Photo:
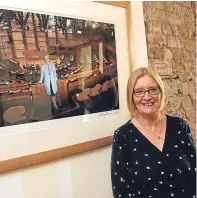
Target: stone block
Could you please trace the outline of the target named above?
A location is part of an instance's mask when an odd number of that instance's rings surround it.
[[[182,60],[174,60],[173,70],[173,74],[177,74],[179,76],[183,74],[184,72],[185,74],[185,65],[184,65]]]
[[[167,11],[173,12],[173,2],[171,1],[165,1],[164,4],[164,9]]]
[[[152,21],[146,21],[145,24],[146,33],[150,33],[154,30],[153,29]]]
[[[163,52],[163,56],[164,60],[170,60],[168,59],[172,60],[173,59],[173,55],[170,49],[168,48],[164,48]]]
[[[148,58],[154,58],[155,56],[155,48],[153,47],[148,47]]]
[[[167,42],[166,41],[166,36],[161,34],[155,34],[153,38],[153,44],[154,46],[159,47],[166,46]]]
[[[188,95],[189,91],[189,89],[188,91],[189,87],[188,82],[183,82],[182,85],[182,92],[184,95]]]
[[[166,95],[166,108],[167,112],[169,112],[173,115],[174,115],[178,113],[177,111],[180,111],[181,107],[181,105],[182,95],[176,95],[170,96]],[[167,92],[166,94],[168,94]]]
[[[194,39],[196,39],[196,29],[195,25],[190,25],[187,30],[189,31],[187,31],[188,33],[188,37]]]
[[[182,25],[179,26],[182,38],[187,38],[189,35],[187,26],[182,24]]]
[[[194,61],[184,61],[184,63],[185,67],[188,71],[189,69],[192,74],[195,80],[196,80],[196,62]]]
[[[183,48],[182,53],[182,60],[189,61],[190,61],[194,60],[195,62],[195,54],[193,54],[193,57],[190,51],[186,49]]]
[[[196,1],[192,1],[191,4],[191,8],[195,14],[196,16]]]
[[[193,99],[191,100],[196,101],[196,85],[194,84],[192,84],[191,80],[189,83],[188,90],[188,95]]]
[[[171,28],[172,26],[172,31],[173,35],[177,36],[181,36],[181,33],[180,26],[176,24],[177,25],[172,25]]]
[[[176,79],[172,79],[172,82],[174,94],[176,94],[176,95],[182,92],[180,92],[181,86],[180,79],[178,78]]]
[[[157,19],[158,19],[163,22],[163,21],[167,21],[166,20],[167,15],[166,17],[166,11],[158,9],[156,9],[155,12],[156,16],[155,14],[156,18]]]
[[[155,1],[155,7],[158,9],[164,10],[165,4],[165,2],[163,1]]]
[[[167,41],[168,39],[168,47],[175,48],[177,48],[176,37],[171,35],[168,35],[167,39],[168,37]]]
[[[154,35],[150,33],[147,33],[146,36],[147,44],[153,46],[153,41]]]
[[[186,12],[188,11],[188,7],[184,6],[181,6],[181,16],[184,17],[185,17]]]
[[[181,25],[182,21],[180,16],[176,16],[174,13],[170,12],[166,12],[166,21],[171,24],[174,24]]]
[[[173,13],[177,16],[180,17],[181,15],[181,6],[178,2],[174,1],[172,5],[173,9]]]
[[[153,20],[152,23],[152,29],[153,33],[161,33],[161,22],[158,20]]]
[[[195,54],[196,50],[196,43],[195,39],[183,39],[183,45],[184,49],[189,50],[187,51],[194,52]]]
[[[189,96],[185,96],[182,100],[182,106],[186,114],[187,118],[188,118],[193,121],[195,120],[196,112],[194,107],[194,103]]]
[[[162,1],[155,1],[155,7],[158,9],[162,9],[163,11],[165,4],[164,6],[164,2]]]
[[[168,35],[167,38],[168,47],[175,48],[176,48],[176,37],[171,35]]]
[[[189,71],[186,72],[182,75],[180,77],[180,81],[183,82],[190,81],[192,78],[192,73]]]
[[[163,32],[166,36],[167,35],[172,34],[172,29],[170,24],[163,24],[162,26]]]
[[[156,9],[150,6],[151,7],[148,7],[144,8],[144,16],[147,22],[148,21],[153,20],[157,18]]]
[[[185,111],[186,113],[187,118],[192,121],[195,121],[196,112],[194,106],[195,105],[191,105],[191,109],[189,109]]]
[[[169,97],[174,95],[174,92],[172,88],[169,83],[169,80],[163,80],[165,91],[166,98],[167,97]]]
[[[143,1],[143,8],[146,9],[151,7],[152,8],[156,8],[155,3],[155,1]]]
[[[191,7],[191,1],[181,1],[180,3],[189,8]]]
[[[172,73],[172,63],[171,61],[161,60],[156,59],[155,61],[154,59],[154,67],[157,71],[159,74],[160,75],[171,75]]]
[[[162,48],[155,48],[154,58],[157,59],[163,59],[164,55],[164,49]]]
[[[177,60],[179,61],[175,60],[177,61],[174,60],[172,66],[172,76],[173,78],[177,78],[185,72],[182,62],[182,60]]]
[[[148,59],[148,66],[153,67],[153,65],[154,59]]]
[[[187,9],[187,11],[185,13],[184,18],[188,18],[187,19],[192,21],[195,22],[195,17],[194,13],[192,9]]]
[[[182,100],[182,102],[181,102],[183,107],[185,110],[189,110],[192,109],[192,102],[190,97],[189,96],[185,96]]]
[[[177,36],[176,40],[177,48],[182,48],[182,44],[181,39],[180,40]]]
[[[167,37],[168,39],[166,40],[168,40],[167,44],[168,42],[168,47],[175,48],[181,48],[182,47],[181,40],[177,37],[172,35],[168,35]]]
[[[172,53],[173,58],[176,62],[176,60],[181,60],[182,58],[182,49],[180,48],[170,48],[170,49]]]
[[[190,19],[186,17],[182,17],[181,22],[182,20],[181,24],[183,24],[185,26],[193,26],[195,22],[194,20],[190,20]]]
[[[166,19],[166,12],[164,10],[153,8],[155,7],[146,7],[142,10],[144,11],[144,16],[146,21],[153,20],[158,20],[158,19],[162,21],[165,21]]]
[[[149,44],[151,44],[151,47],[160,47],[165,46],[167,45],[166,36],[161,34],[152,34],[150,33],[146,35],[148,45]]]

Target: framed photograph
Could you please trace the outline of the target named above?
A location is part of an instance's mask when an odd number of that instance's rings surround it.
[[[130,70],[126,14],[124,8],[116,7],[94,2],[84,2],[42,1],[35,0],[26,4],[23,0],[2,2],[0,7],[0,121],[0,172],[6,172],[1,169],[7,162],[19,164],[27,164],[25,166],[36,164],[28,161],[29,158],[35,161],[36,155],[40,163],[59,158],[54,156],[64,157],[71,153],[86,151],[90,147],[97,147],[109,144],[115,129],[128,120],[129,116],[126,104],[126,85]],[[49,151],[53,153],[50,158],[45,155]]]

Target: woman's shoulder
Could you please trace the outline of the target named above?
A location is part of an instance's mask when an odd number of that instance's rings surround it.
[[[43,69],[48,65],[45,63],[43,63],[41,66],[42,70]]]
[[[130,120],[128,121],[119,127],[119,128],[115,130],[114,135],[123,136],[130,132],[131,128],[131,121]]]
[[[131,134],[129,124],[130,126],[130,121],[127,121],[126,123],[121,126],[117,129],[115,130],[113,138],[113,146],[126,145],[128,141],[130,136],[128,135]]]
[[[168,115],[166,113],[167,119],[171,124],[177,124],[182,126],[186,124],[187,124],[186,120],[185,120],[182,118],[181,117]]]
[[[190,128],[186,120],[180,117],[176,116],[172,116],[166,115],[167,117],[168,125],[169,125],[175,129],[177,129],[177,130],[179,134],[183,132],[181,131],[187,132],[185,133],[190,134]]]

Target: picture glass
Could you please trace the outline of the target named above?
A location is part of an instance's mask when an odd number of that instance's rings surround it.
[[[51,120],[114,110],[119,109],[118,79],[116,49],[115,30],[115,25],[111,23],[48,14],[36,13],[7,9],[0,9],[0,127]]]

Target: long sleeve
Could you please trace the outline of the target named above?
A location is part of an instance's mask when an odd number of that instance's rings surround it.
[[[53,64],[53,68],[55,80],[59,80],[57,78],[57,74],[56,71],[55,64]]]
[[[119,102],[119,98],[117,89],[113,78],[111,81],[111,82],[114,93],[114,107],[117,107]]]
[[[127,163],[125,158],[126,146],[126,141],[121,133],[118,129],[114,134],[112,150],[111,167],[111,173],[112,187],[114,198],[127,198],[132,196],[130,190],[130,185],[129,187],[127,176],[128,178]]]
[[[191,185],[190,188],[191,186],[190,190],[191,189],[188,193],[188,196],[195,196],[196,194],[195,190],[196,188],[196,147],[193,139],[191,133],[190,128],[186,121],[181,119],[180,123],[181,125],[181,132],[183,132],[183,135],[187,137],[183,139],[182,138],[181,144],[182,142],[182,148],[184,148],[184,151],[186,155],[190,166],[188,167],[189,171],[188,179],[189,181],[187,185]],[[192,189],[193,191],[192,193]],[[194,187],[191,187],[192,186]]]
[[[193,169],[197,168],[196,167],[196,147],[193,139],[191,133],[190,128],[186,121],[181,119],[182,132],[183,132],[185,136],[186,134],[186,140],[185,144],[182,142],[184,146],[185,150],[184,148],[185,151],[188,155],[189,156],[189,160]]]
[[[43,68],[42,66],[41,70],[39,83],[43,83],[44,78],[44,74],[42,73],[44,73]]]

